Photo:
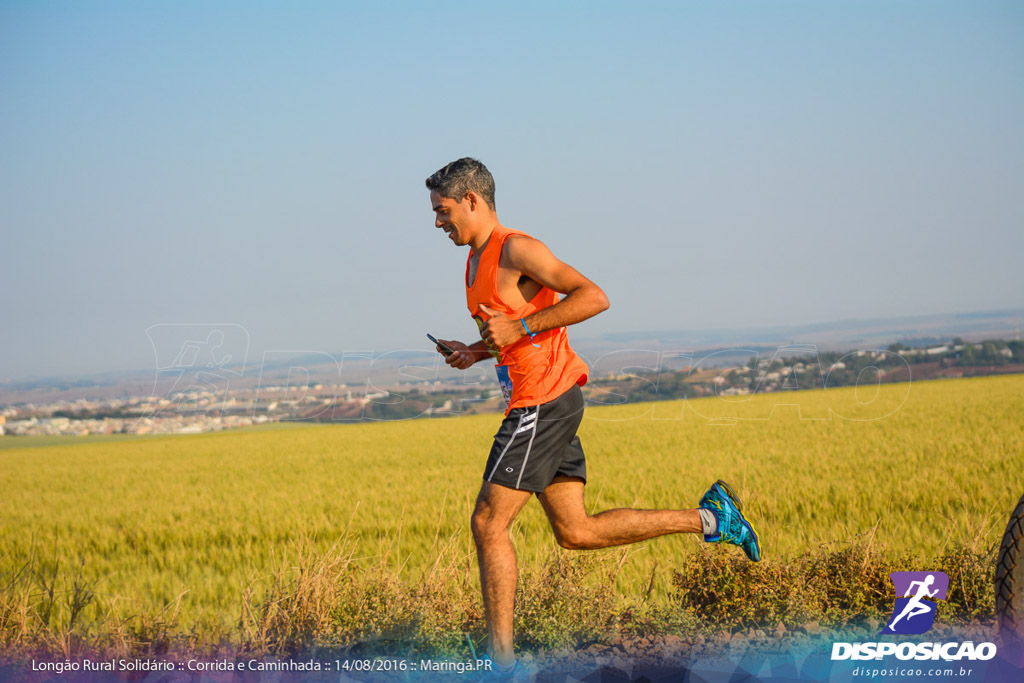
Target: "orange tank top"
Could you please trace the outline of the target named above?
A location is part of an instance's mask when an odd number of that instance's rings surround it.
[[[588,367],[569,345],[566,328],[562,327],[535,334],[532,341],[528,335],[514,343],[501,349],[490,348],[491,353],[499,360],[496,369],[501,387],[507,403],[506,416],[511,409],[543,404],[555,399],[576,384],[583,386],[588,380]],[[520,231],[498,226],[493,231],[480,257],[473,284],[469,285],[469,270],[472,251],[467,259],[466,280],[467,307],[480,327],[489,317],[480,307],[481,303],[514,319],[525,318],[539,310],[560,302],[559,294],[544,285],[531,300],[519,308],[514,308],[505,303],[498,294],[498,274],[500,257],[505,240],[512,235],[528,235]]]

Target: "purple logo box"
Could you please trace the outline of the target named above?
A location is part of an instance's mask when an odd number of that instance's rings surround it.
[[[929,592],[939,591],[933,596],[928,596],[924,599],[933,600],[946,600],[949,581],[948,576],[942,571],[918,571],[916,572],[894,572],[889,575],[895,587],[895,595],[900,598],[905,597],[911,594],[910,585],[915,582],[922,582],[930,583]],[[930,582],[928,580],[929,576],[933,577]]]

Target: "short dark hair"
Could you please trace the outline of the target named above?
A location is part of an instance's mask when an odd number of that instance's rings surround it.
[[[430,190],[435,191],[443,197],[450,198],[460,202],[468,192],[473,191],[482,197],[487,203],[491,210],[495,210],[495,186],[493,177],[484,164],[474,158],[464,157],[448,164],[430,176],[426,180],[426,187]]]

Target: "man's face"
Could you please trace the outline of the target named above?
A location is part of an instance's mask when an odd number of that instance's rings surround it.
[[[450,239],[458,246],[463,246],[469,243],[469,236],[470,203],[465,198],[461,203],[452,198],[442,196],[435,191],[431,191],[430,196],[432,209],[435,213],[435,227],[443,229]]]

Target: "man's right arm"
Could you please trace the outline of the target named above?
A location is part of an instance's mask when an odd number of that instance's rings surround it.
[[[453,353],[445,357],[446,364],[457,369],[467,369],[476,363],[485,359],[492,357],[487,347],[485,342],[481,340],[471,345],[467,345],[461,342],[453,340],[444,340],[439,340],[454,350]],[[440,348],[436,349],[441,352]]]

